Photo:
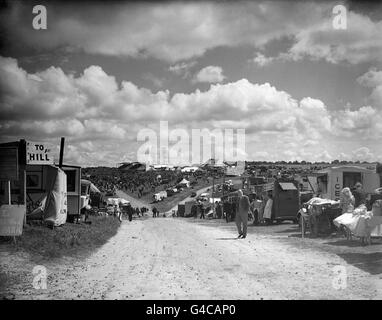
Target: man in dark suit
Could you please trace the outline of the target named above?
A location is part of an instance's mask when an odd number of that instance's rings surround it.
[[[359,182],[357,182],[354,187],[353,196],[354,194],[355,202],[354,207],[356,208],[362,204],[365,204],[366,206],[366,195],[364,191],[363,192],[363,187],[361,183]]]
[[[247,233],[248,215],[250,208],[250,204],[249,199],[245,194],[244,196],[242,190],[238,190],[238,209],[236,213],[235,221],[237,226],[237,229],[239,234],[238,238],[242,238],[242,239],[246,238]]]

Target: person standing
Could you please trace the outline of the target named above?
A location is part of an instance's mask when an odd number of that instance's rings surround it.
[[[363,192],[363,187],[361,183],[359,182],[357,182],[354,187],[355,191],[354,189],[353,195],[355,199],[354,207],[356,208],[362,204],[366,205],[366,195],[364,191]]]
[[[254,219],[253,224],[254,225],[258,225],[260,220],[259,219],[259,214],[261,202],[258,200],[258,196],[256,194],[252,202],[251,203],[250,207],[253,214]]]
[[[202,203],[199,203],[200,213],[201,213],[200,215],[200,219],[205,219],[205,214],[204,216],[205,211],[204,207]]]
[[[131,223],[132,220],[133,213],[133,209],[131,205],[131,204],[128,204],[127,210],[128,218]]]
[[[354,210],[355,198],[351,192],[350,188],[346,187],[342,189],[340,195],[340,206],[342,210],[342,214],[355,211]]]
[[[218,202],[216,204],[216,215],[218,219],[221,219],[222,213],[222,209],[221,204],[222,203]]]
[[[191,208],[191,214],[194,218],[195,220],[197,217],[197,205],[195,204],[193,204]]]
[[[272,220],[272,211],[273,201],[273,197],[271,193],[269,193],[267,198],[268,198],[265,206],[264,211],[263,217],[267,224],[268,225],[270,225]]]
[[[237,211],[235,216],[235,220],[237,228],[239,234],[238,238],[242,238],[242,239],[246,238],[247,234],[248,215],[250,208],[249,198],[245,195],[243,195],[242,189],[238,189],[238,206]]]
[[[153,218],[155,218],[157,215],[157,211],[156,207],[153,207],[152,210],[153,214]]]

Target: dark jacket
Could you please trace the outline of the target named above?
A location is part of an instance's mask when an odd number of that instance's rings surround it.
[[[244,195],[239,199],[238,213],[241,215],[248,214],[250,206],[250,204],[248,196]]]
[[[355,208],[361,205],[362,204],[366,204],[366,195],[364,191],[360,190],[355,190],[354,192],[353,190],[354,199],[355,197],[355,202],[354,206]]]

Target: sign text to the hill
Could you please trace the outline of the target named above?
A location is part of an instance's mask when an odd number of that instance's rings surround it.
[[[50,146],[45,145],[47,144],[37,143],[27,142],[27,147],[26,158],[27,164],[34,164],[38,165],[45,164],[53,164],[54,160],[53,154],[51,152]]]

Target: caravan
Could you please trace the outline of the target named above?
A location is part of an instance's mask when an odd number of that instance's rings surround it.
[[[358,166],[341,166],[339,167],[333,167],[322,170],[317,173],[317,192],[321,198],[335,200],[339,200],[340,196],[340,192],[343,188],[348,187],[352,188],[357,182],[361,182],[366,193],[373,193],[379,187],[381,183],[379,175],[375,171]]]

